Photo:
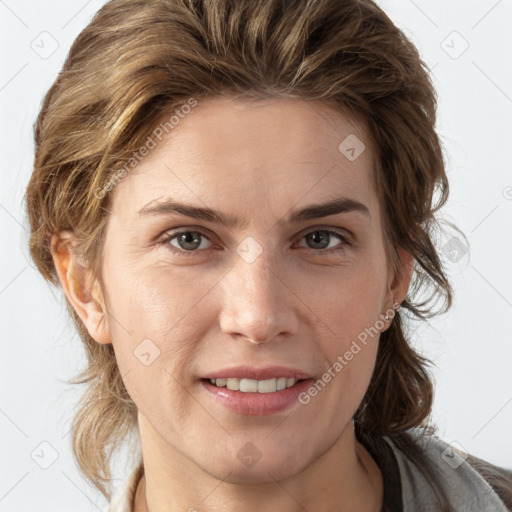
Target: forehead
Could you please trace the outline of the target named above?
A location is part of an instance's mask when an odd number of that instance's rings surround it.
[[[310,156],[314,158],[331,159],[336,162],[340,162],[340,154],[350,161],[354,161],[368,141],[366,130],[361,122],[351,115],[324,102],[292,98],[282,98],[250,100],[245,101],[222,97],[200,100],[197,107],[179,120],[173,116],[178,123],[168,134],[164,134],[164,140],[169,148],[183,144],[186,138],[187,150],[192,150],[195,156],[206,159],[216,157],[225,161],[239,162],[243,158],[255,161],[289,159],[295,156],[295,160]],[[338,146],[346,140],[356,143],[356,153],[352,155],[346,151],[351,144]],[[169,119],[169,114],[163,114],[158,123],[162,127]],[[362,160],[369,156],[367,151]]]
[[[376,197],[373,190],[373,155],[364,126],[352,117],[322,102],[289,98],[243,101],[226,98],[214,98],[201,101],[171,129],[167,123],[172,114],[165,113],[154,126],[167,126],[168,130],[159,139],[153,136],[155,143],[147,154],[113,191],[114,209],[140,209],[151,201],[174,196],[199,204],[204,203],[216,208],[222,204],[225,212],[229,204],[247,208],[248,212],[269,209],[282,214],[278,206],[289,208],[300,202],[309,203],[342,195],[368,204],[369,208],[375,208]]]

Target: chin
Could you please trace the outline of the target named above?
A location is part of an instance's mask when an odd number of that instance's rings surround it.
[[[207,473],[220,480],[234,484],[243,485],[273,483],[277,480],[283,480],[292,477],[306,467],[308,462],[304,457],[299,461],[285,453],[280,454],[277,450],[271,449],[256,451],[256,448],[248,443],[245,447],[229,456],[218,454],[214,459],[210,459],[208,465],[200,464]]]
[[[232,484],[239,485],[273,484],[277,481],[285,480],[297,473],[297,468],[285,467],[277,463],[265,464],[261,461],[251,468],[246,468],[233,464],[225,468],[222,474],[215,472],[210,474],[216,478]]]

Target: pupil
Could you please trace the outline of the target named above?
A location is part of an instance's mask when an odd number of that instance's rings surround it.
[[[197,248],[200,244],[199,237],[197,232],[189,232],[182,234],[180,238],[180,245],[185,249],[193,249]],[[193,247],[188,246],[187,248],[187,244],[191,244],[192,246]],[[191,235],[192,233],[192,236],[188,236]]]
[[[324,248],[328,246],[328,239],[329,235],[327,232],[323,231],[319,231],[312,233],[310,236],[310,240],[313,240],[313,244],[321,243],[320,244],[322,247],[319,248]],[[317,236],[320,232],[321,236]],[[327,240],[327,244],[321,242],[326,242]]]

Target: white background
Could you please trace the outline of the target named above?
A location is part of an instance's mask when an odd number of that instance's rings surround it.
[[[432,73],[439,97],[439,132],[444,146],[452,195],[442,217],[456,223],[468,237],[472,249],[460,261],[447,263],[457,296],[452,311],[415,331],[415,343],[435,361],[436,393],[433,418],[445,440],[459,442],[467,451],[496,464],[512,468],[512,340],[510,323],[512,319],[512,54],[512,0],[414,0],[382,0],[378,3],[415,43]],[[0,219],[2,239],[0,258],[0,334],[2,342],[0,412],[0,511],[94,511],[104,509],[106,500],[82,479],[71,458],[68,430],[79,388],[66,384],[66,380],[76,375],[85,363],[80,343],[67,317],[62,295],[44,282],[29,259],[27,247],[28,231],[22,201],[33,158],[33,125],[43,97],[59,72],[72,41],[104,2],[73,0],[47,2],[0,0],[1,47],[2,61],[0,73],[1,156]],[[52,44],[45,31],[59,44],[54,54],[42,59],[31,47],[45,37],[47,50]],[[36,448],[40,463],[51,462],[52,450],[40,442],[48,442],[59,455],[49,469],[42,469],[30,456]],[[121,482],[131,467],[120,468],[117,483]]]

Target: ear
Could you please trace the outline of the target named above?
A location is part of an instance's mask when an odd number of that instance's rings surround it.
[[[400,304],[405,298],[411,281],[414,268],[414,257],[406,250],[399,246],[397,250],[400,262],[400,266],[399,271],[395,274],[391,268],[388,283],[388,293],[390,296],[391,305]]]
[[[102,293],[98,281],[92,279],[92,275],[82,258],[76,250],[77,241],[73,233],[65,231],[58,234],[54,234],[51,241],[51,251],[54,263],[59,280],[68,300],[86,328],[91,337],[100,344],[111,344],[111,338],[107,320],[107,315]]]

